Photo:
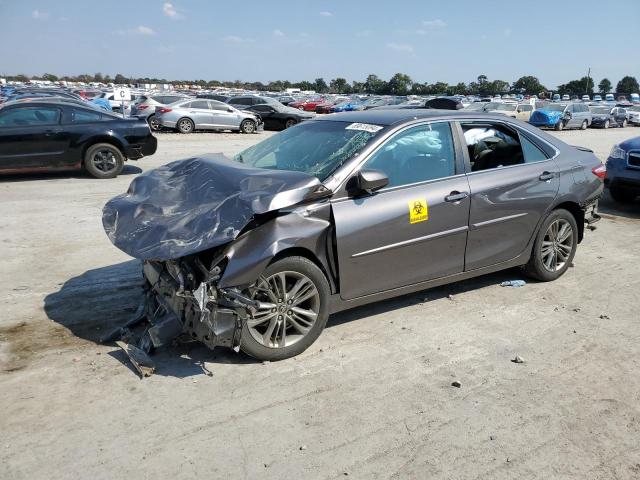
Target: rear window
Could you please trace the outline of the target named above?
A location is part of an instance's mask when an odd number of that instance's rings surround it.
[[[103,117],[101,113],[97,111],[92,111],[81,109],[77,109],[73,108],[71,115],[71,123],[87,123],[101,121]]]

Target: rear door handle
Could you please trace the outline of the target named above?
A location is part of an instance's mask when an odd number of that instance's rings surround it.
[[[48,129],[44,131],[46,137],[47,136],[51,136],[62,132],[62,130],[60,129]]]
[[[555,177],[555,173],[545,171],[539,176],[539,180],[542,181],[548,181],[554,178]]]
[[[468,192],[464,192],[452,191],[449,195],[445,197],[445,201],[448,202],[458,202],[468,197],[469,193]]]

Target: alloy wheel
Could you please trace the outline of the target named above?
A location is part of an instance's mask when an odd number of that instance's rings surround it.
[[[192,122],[188,119],[182,119],[179,123],[179,127],[182,132],[190,132],[192,129]]]
[[[320,295],[313,281],[302,273],[291,271],[283,271],[266,278],[261,277],[253,292],[253,298],[259,302],[259,308],[247,322],[247,326],[253,338],[262,345],[269,348],[282,348],[290,346],[298,342],[308,334],[316,321],[320,311]]]
[[[564,267],[572,252],[574,245],[574,234],[571,224],[566,219],[557,219],[550,224],[543,239],[541,249],[541,256],[543,265],[548,271],[555,272],[560,270]]]
[[[117,161],[112,151],[104,149],[106,150],[100,150],[95,153],[92,159],[94,166],[99,170],[103,172],[109,172],[115,169],[117,165]]]

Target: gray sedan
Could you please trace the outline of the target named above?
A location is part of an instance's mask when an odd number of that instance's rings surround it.
[[[163,127],[175,129],[182,133],[191,133],[197,130],[210,130],[219,131],[226,130],[239,131],[243,133],[254,133],[263,128],[263,123],[260,117],[256,114],[239,110],[227,104],[218,101],[205,99],[191,99],[189,100],[182,100],[163,107],[157,107],[155,113],[158,124]]]
[[[142,260],[148,291],[138,319],[148,326],[137,345],[145,350],[170,343],[176,335],[185,334],[210,346],[236,347],[261,360],[277,360],[300,354],[320,336],[330,314],[369,303],[513,267],[522,267],[524,273],[540,281],[553,281],[568,271],[588,224],[597,221],[596,204],[602,192],[605,167],[590,150],[574,147],[525,123],[500,115],[432,110],[371,110],[318,117],[280,132],[229,159],[221,155],[175,162],[137,176],[127,193],[113,199],[104,208],[103,223],[111,242],[128,254]]]

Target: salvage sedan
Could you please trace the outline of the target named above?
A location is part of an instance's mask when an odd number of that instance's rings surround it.
[[[499,115],[429,110],[376,110],[317,117],[271,137],[229,159],[221,155],[174,162],[136,177],[126,193],[114,198],[104,207],[103,224],[111,242],[126,253],[142,260],[147,292],[139,319],[147,326],[137,346],[146,351],[166,344],[182,333],[212,348],[221,345],[239,349],[260,360],[278,360],[300,354],[317,339],[332,313],[384,299],[516,266],[541,282],[560,278],[572,263],[586,223],[597,221],[596,205],[603,188],[604,166],[590,150],[573,147],[524,123]]]

